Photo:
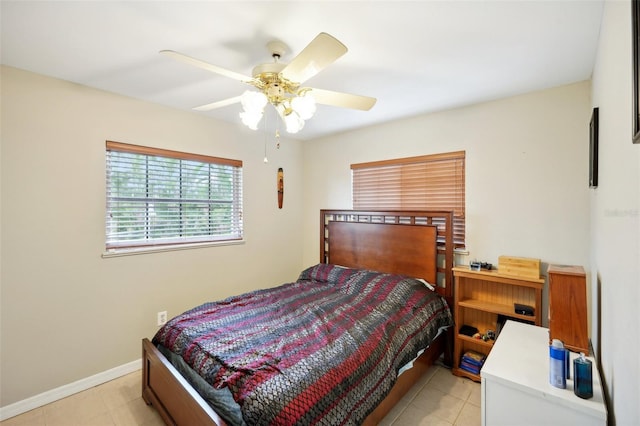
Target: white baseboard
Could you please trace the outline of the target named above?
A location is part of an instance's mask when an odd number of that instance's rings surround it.
[[[141,369],[143,360],[139,359],[131,362],[74,382],[51,390],[0,408],[0,421],[4,420],[40,407],[69,396],[131,373]]]

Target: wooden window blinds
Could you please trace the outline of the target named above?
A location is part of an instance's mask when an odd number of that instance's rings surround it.
[[[465,246],[465,151],[446,153],[355,164],[351,164],[352,174],[352,186],[353,208],[365,210],[452,210],[454,214],[454,244],[457,249]]]

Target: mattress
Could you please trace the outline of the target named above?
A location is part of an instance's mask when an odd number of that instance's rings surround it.
[[[173,318],[152,339],[200,393],[229,424],[306,424],[360,424],[386,396],[403,368],[418,356],[442,330],[453,323],[446,301],[421,282],[410,277],[320,264],[302,271],[297,281],[201,305]]]

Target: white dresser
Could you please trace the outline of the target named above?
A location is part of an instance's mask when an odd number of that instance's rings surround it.
[[[483,426],[514,425],[607,425],[607,413],[598,371],[593,357],[586,357],[592,361],[593,391],[593,398],[585,400],[576,396],[573,391],[573,361],[579,354],[571,352],[571,379],[567,381],[567,389],[560,389],[552,386],[549,382],[549,330],[545,328],[507,320],[481,371],[482,422]]]

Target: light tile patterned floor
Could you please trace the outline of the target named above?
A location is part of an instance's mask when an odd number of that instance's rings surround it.
[[[1,422],[2,426],[162,426],[163,422],[155,410],[145,404],[140,395],[141,389],[141,372],[136,372],[29,412]],[[415,426],[419,425],[440,426],[471,426],[480,425],[480,385],[467,379],[453,376],[449,370],[441,366],[437,365],[432,367],[396,406],[382,422],[383,426]]]
[[[468,379],[454,376],[448,368],[436,365],[429,369],[421,379],[380,423],[384,426],[416,426],[420,425],[439,426],[479,426],[481,422],[480,403],[481,405],[480,384]]]

